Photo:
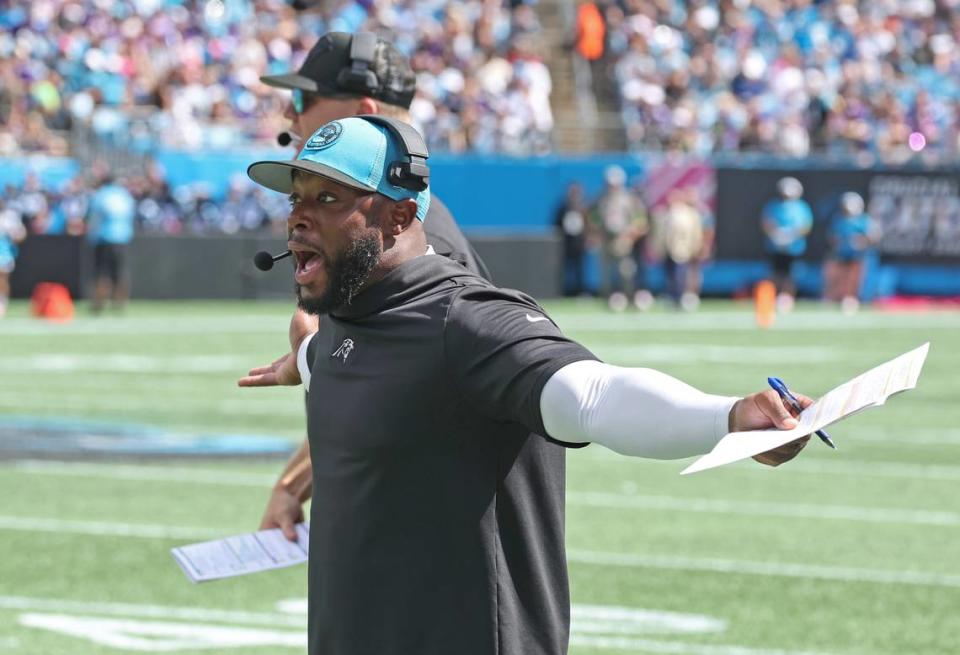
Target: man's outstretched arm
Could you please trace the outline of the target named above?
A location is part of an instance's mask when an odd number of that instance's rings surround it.
[[[551,438],[570,443],[596,442],[624,455],[661,459],[682,458],[707,453],[727,432],[771,428],[788,429],[796,426],[796,420],[784,406],[776,392],[769,390],[741,398],[718,396],[704,393],[677,379],[653,369],[618,367],[596,361],[580,361],[565,366],[552,375],[543,388],[540,405],[544,427]],[[795,457],[809,438],[805,437],[755,458],[762,463],[775,466]],[[801,397],[801,405],[808,406],[812,400]]]

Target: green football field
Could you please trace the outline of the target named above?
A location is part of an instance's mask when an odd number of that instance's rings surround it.
[[[738,395],[761,389],[771,374],[813,397],[887,359],[930,340],[931,352],[917,389],[833,427],[835,453],[815,439],[795,462],[773,470],[747,461],[692,476],[679,476],[687,461],[655,462],[624,458],[595,446],[568,455],[567,540],[574,617],[570,652],[580,655],[650,653],[764,655],[805,653],[923,655],[960,654],[960,313],[861,313],[850,318],[818,305],[801,306],[766,332],[754,329],[748,304],[708,303],[695,315],[662,310],[611,316],[593,302],[547,304],[560,326],[611,363],[659,368],[708,391]],[[72,459],[12,455],[0,460],[0,653],[30,655],[138,653],[303,653],[306,571],[303,566],[201,585],[190,585],[169,555],[170,547],[255,529],[282,458]],[[268,362],[284,351],[288,306],[277,303],[168,303],[135,303],[123,314],[91,319],[84,306],[67,326],[29,319],[26,306],[18,303],[0,324],[0,428],[9,440],[19,426],[96,426],[185,440],[201,435],[258,435],[293,444],[303,435],[302,398],[299,389],[238,389],[234,381],[250,367]]]

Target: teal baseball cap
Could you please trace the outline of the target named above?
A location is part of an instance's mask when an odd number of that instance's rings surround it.
[[[297,170],[327,178],[348,187],[363,191],[379,193],[393,200],[414,199],[418,204],[417,218],[423,221],[429,208],[430,200],[429,188],[419,192],[393,184],[388,177],[391,163],[408,158],[405,151],[388,127],[357,117],[349,117],[329,122],[321,127],[306,141],[295,159],[286,161],[258,161],[248,167],[247,174],[255,183],[286,195],[292,192],[292,172]]]

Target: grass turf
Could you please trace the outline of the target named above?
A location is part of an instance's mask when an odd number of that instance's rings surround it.
[[[742,394],[761,388],[766,376],[776,374],[812,397],[882,361],[930,339],[932,350],[918,389],[834,427],[837,453],[813,441],[799,460],[772,471],[749,462],[681,479],[682,463],[625,459],[594,446],[568,456],[568,543],[573,603],[706,615],[724,621],[725,629],[712,632],[619,632],[615,626],[576,628],[571,653],[705,653],[727,655],[809,652],[848,654],[956,654],[960,637],[960,518],[956,490],[960,475],[960,428],[955,371],[960,367],[960,314],[861,314],[848,318],[816,305],[802,306],[767,332],[753,329],[748,305],[707,302],[700,312],[610,315],[594,302],[549,303],[558,324],[610,363],[657,367],[711,392]],[[0,462],[0,651],[21,654],[136,652],[136,640],[111,646],[28,624],[53,617],[130,620],[295,632],[300,616],[279,611],[277,602],[304,597],[305,570],[297,568],[198,586],[188,585],[167,553],[170,547],[209,535],[255,528],[279,461],[194,461],[125,463]],[[135,303],[122,314],[89,319],[82,305],[75,322],[58,326],[32,321],[19,303],[0,324],[0,420],[27,417],[159,427],[178,433],[269,434],[293,443],[302,436],[302,397],[291,389],[242,390],[234,382],[248,367],[268,362],[283,350],[288,309],[280,303]],[[297,651],[296,647],[192,648],[187,637],[181,653]],[[228,614],[210,617],[209,611],[261,613],[260,619]],[[182,608],[205,610],[192,621]],[[127,528],[139,536],[116,535]]]

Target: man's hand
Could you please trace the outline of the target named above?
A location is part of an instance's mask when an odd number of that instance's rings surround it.
[[[247,375],[238,381],[238,387],[292,386],[301,384],[301,379],[296,360],[296,351],[284,355],[268,366],[258,367],[250,370]]]
[[[729,420],[729,431],[734,432],[772,428],[789,429],[796,427],[797,421],[786,407],[776,392],[771,389],[745,397],[737,402],[731,410]],[[811,436],[807,435],[770,451],[754,456],[755,461],[771,466],[776,466],[792,459],[803,449]],[[805,396],[795,394],[803,409],[814,402]]]
[[[296,523],[304,522],[303,504],[293,493],[278,485],[273,489],[265,512],[260,525],[260,530],[267,529],[280,528],[287,539],[291,541],[297,541],[297,534],[294,527]]]

